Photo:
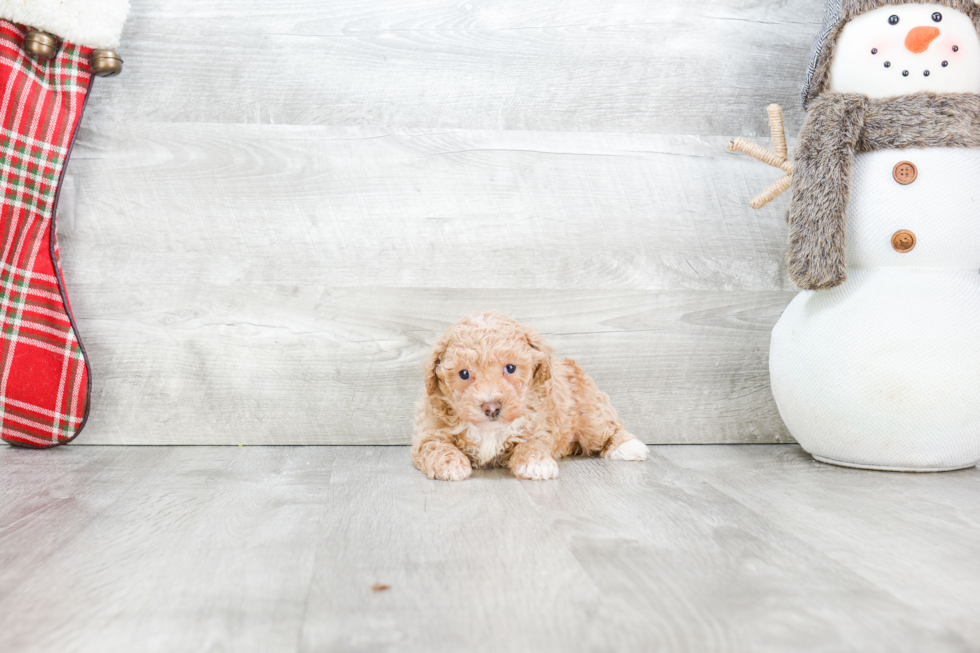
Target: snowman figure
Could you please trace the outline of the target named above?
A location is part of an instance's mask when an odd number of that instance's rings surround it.
[[[907,471],[936,471],[973,467],[980,459],[980,19],[980,7],[972,0],[940,0],[934,3],[864,0],[829,0],[822,36],[817,39],[802,98],[807,112],[793,164],[786,164],[792,174],[788,268],[791,279],[804,290],[789,305],[772,332],[770,362],[772,391],[783,420],[796,440],[819,461],[854,467]]]

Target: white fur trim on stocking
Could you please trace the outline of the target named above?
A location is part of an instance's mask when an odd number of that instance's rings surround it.
[[[118,46],[123,26],[129,10],[129,0],[0,0],[0,18],[48,32],[68,42],[93,48],[114,48]]]

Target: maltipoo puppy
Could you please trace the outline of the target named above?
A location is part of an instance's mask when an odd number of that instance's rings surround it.
[[[535,330],[497,312],[480,312],[470,315],[449,329],[437,342],[425,368],[425,395],[418,406],[412,452],[415,465],[431,479],[459,481],[471,476],[472,466],[509,467],[518,478],[537,480],[555,479],[558,475],[557,459],[573,454],[597,455],[614,460],[645,460],[648,448],[625,429],[605,393],[601,392],[590,377],[570,359],[557,359]]]

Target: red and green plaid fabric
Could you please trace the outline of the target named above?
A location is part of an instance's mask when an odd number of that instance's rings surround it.
[[[48,447],[69,441],[82,429],[88,411],[89,379],[86,359],[75,330],[62,279],[54,222],[57,192],[89,87],[88,49],[64,42],[52,61],[35,60],[21,49],[26,28],[0,19],[0,183],[3,195],[0,210],[0,411],[0,435],[6,442],[33,447]]]

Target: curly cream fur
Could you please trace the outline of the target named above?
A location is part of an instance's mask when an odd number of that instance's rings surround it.
[[[824,93],[811,103],[796,147],[792,199],[789,213],[790,231],[787,263],[790,279],[803,289],[816,290],[835,287],[846,279],[846,229],[853,159],[856,153],[890,149],[939,147],[980,148],[980,96],[972,94],[948,94],[920,93],[885,99],[873,99],[857,94]]]
[[[540,480],[557,477],[556,459],[573,454],[597,454],[618,459],[643,459],[646,449],[624,428],[608,398],[571,359],[559,359],[533,328],[525,327],[508,317],[491,311],[472,314],[453,326],[436,343],[425,365],[425,395],[418,405],[412,452],[414,464],[431,479],[462,480],[469,476],[473,466],[508,466],[518,477]],[[499,403],[499,418],[487,413]],[[459,377],[462,370],[469,372],[468,381]],[[507,365],[515,366],[514,373],[507,373]]]

